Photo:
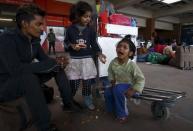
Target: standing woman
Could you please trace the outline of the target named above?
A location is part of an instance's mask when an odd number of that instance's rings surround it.
[[[96,108],[93,104],[91,93],[91,79],[95,78],[97,74],[96,68],[92,56],[93,58],[93,51],[98,56],[100,61],[104,63],[105,63],[106,59],[105,55],[103,55],[101,49],[98,44],[96,40],[96,33],[93,28],[89,26],[91,22],[92,12],[92,8],[89,4],[85,2],[80,1],[74,5],[71,9],[70,15],[70,19],[72,23],[72,25],[67,28],[66,35],[64,43],[65,43],[65,47],[68,51],[71,57],[71,61],[67,67],[66,66],[66,71],[68,78],[69,78],[72,90],[72,95],[74,96],[75,95],[77,90],[80,85],[80,81],[82,80],[83,87],[82,90],[82,94],[84,98],[84,102],[88,109],[93,110]]]

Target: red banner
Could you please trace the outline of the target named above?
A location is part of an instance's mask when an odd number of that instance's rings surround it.
[[[59,16],[53,16],[49,15],[47,16],[46,17],[46,22],[47,26],[62,26],[63,27],[64,26],[65,27],[70,25],[71,23],[67,17]]]

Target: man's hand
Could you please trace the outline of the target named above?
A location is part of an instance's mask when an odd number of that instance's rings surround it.
[[[98,55],[100,61],[104,64],[106,63],[106,56],[105,55],[101,53],[101,54]]]
[[[69,64],[69,56],[65,55],[63,56],[57,56],[56,59],[57,64],[58,64],[62,67],[60,68],[64,68],[68,65],[66,64]]]

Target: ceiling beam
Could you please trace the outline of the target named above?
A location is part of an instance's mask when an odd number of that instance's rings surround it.
[[[131,7],[127,6],[127,8],[122,8],[124,9],[116,10],[120,13],[123,13],[129,15],[136,16],[144,18],[152,18],[152,12],[150,11],[138,8],[136,8],[129,6]]]
[[[166,16],[168,17],[162,17],[155,19],[158,21],[166,22],[171,23],[177,23],[175,24],[180,23],[180,19],[176,17],[170,16]]]
[[[55,1],[63,2],[70,3],[74,4],[78,2],[79,0],[57,0]],[[91,4],[95,3],[95,0],[81,0],[82,1],[89,2],[87,3]]]
[[[153,12],[153,17],[157,18],[162,17],[175,15],[187,12],[193,11],[193,4],[192,3],[187,5],[186,5],[182,7],[172,8],[174,9],[161,10],[154,13]]]
[[[180,19],[180,22],[183,23],[192,23],[193,21],[193,17],[191,18],[186,18]]]
[[[140,2],[142,0],[127,0],[119,2],[121,1],[119,0],[113,0],[115,1],[112,0],[113,5],[114,4],[115,9],[120,10],[118,9],[123,9],[124,8],[132,5]],[[113,3],[113,2],[114,2],[115,3]]]

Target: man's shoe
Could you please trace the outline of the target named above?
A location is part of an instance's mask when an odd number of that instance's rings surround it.
[[[59,131],[57,128],[53,127],[54,128],[51,128],[47,131]]]
[[[82,109],[76,105],[72,102],[71,104],[67,104],[63,105],[63,111],[68,112],[81,112]]]
[[[48,131],[59,131],[57,127],[54,125],[50,125],[50,129],[49,127]]]
[[[73,101],[72,101],[74,105],[81,109],[85,108],[80,104],[80,103],[73,99]]]
[[[63,111],[68,112],[73,112],[70,104],[67,104],[63,105]]]

